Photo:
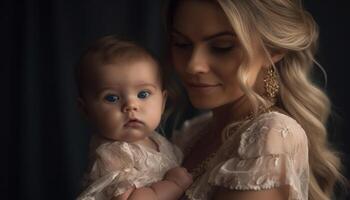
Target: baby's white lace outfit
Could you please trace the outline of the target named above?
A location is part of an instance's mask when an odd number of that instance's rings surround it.
[[[87,175],[87,187],[78,198],[78,200],[110,200],[112,197],[120,195],[134,187],[138,188],[148,186],[153,183],[162,180],[166,172],[170,169],[180,165],[183,156],[180,149],[170,143],[166,138],[155,132],[150,137],[158,146],[158,151],[139,144],[115,141],[103,141],[96,149],[90,172]]]

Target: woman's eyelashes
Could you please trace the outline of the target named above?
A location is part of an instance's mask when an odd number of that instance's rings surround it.
[[[192,44],[190,42],[186,42],[180,41],[182,42],[178,41],[173,41],[172,44],[174,47],[182,49],[187,49],[192,48]]]
[[[218,53],[218,54],[222,53],[226,53],[230,52],[233,48],[233,46],[221,47],[212,46],[210,49],[211,52],[214,53]]]
[[[234,43],[232,42],[218,42],[216,43],[214,42],[209,44],[209,48],[212,53],[219,53],[217,54],[223,53],[227,53],[234,49]]]
[[[208,51],[214,54],[224,54],[229,52],[234,49],[235,45],[231,42],[227,42],[229,43],[217,44],[210,44],[212,43],[207,44]],[[194,45],[190,42],[177,41],[173,41],[172,44],[175,48],[178,48],[184,50],[192,50]]]

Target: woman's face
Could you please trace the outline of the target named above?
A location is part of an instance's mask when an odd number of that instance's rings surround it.
[[[195,107],[203,109],[210,109],[218,107],[234,102],[244,95],[239,86],[236,75],[237,71],[243,60],[243,51],[241,46],[230,23],[226,17],[220,6],[212,1],[187,0],[182,2],[178,6],[175,13],[171,35],[171,55],[173,64],[181,79],[188,93],[190,100]],[[254,57],[254,61],[248,63],[252,70],[249,76],[249,84],[253,85],[261,68],[264,64],[262,53],[257,53]]]

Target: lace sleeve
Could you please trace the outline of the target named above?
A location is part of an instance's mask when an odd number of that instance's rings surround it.
[[[294,119],[282,114],[273,112],[266,114],[250,126],[241,136],[240,144],[238,150],[238,156],[232,157],[216,166],[211,172],[209,178],[209,183],[216,186],[224,187],[235,190],[263,190],[286,185],[290,187],[289,199],[298,199],[307,200],[308,192],[308,173],[309,169],[308,162],[308,147],[306,134],[302,128]]]

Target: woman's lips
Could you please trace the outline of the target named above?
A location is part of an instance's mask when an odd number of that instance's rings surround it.
[[[221,85],[217,83],[213,83],[197,82],[190,81],[186,82],[186,84],[192,87],[214,87],[219,85]]]
[[[187,85],[189,89],[200,92],[209,92],[219,87],[221,85],[219,84],[200,83],[197,83],[189,82],[185,85]]]

